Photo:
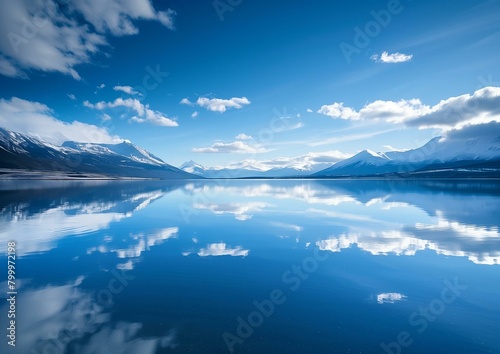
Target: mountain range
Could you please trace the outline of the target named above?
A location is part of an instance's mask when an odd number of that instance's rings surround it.
[[[292,168],[277,168],[265,171],[247,169],[220,169],[206,168],[192,161],[187,162],[180,167],[182,170],[208,178],[234,178],[243,177],[266,178],[290,177],[333,178],[368,177],[387,177],[394,178],[401,177],[412,178],[437,177],[442,178],[467,177],[500,177],[500,133],[494,124],[492,124],[486,135],[483,130],[489,126],[481,127],[482,131],[475,135],[469,133],[474,132],[474,127],[468,129],[467,134],[463,131],[454,132],[445,137],[435,137],[419,148],[403,151],[377,152],[369,150],[364,150],[351,157],[336,163],[323,169],[313,170],[300,170]]]
[[[445,178],[462,177],[500,177],[500,133],[494,130],[489,133],[475,136],[460,137],[460,132],[446,137],[435,137],[419,148],[403,151],[378,152],[364,150],[351,157],[329,166],[319,164],[302,169],[291,167],[274,168],[265,171],[250,167],[238,168],[207,168],[193,161],[188,161],[177,168],[165,162],[160,158],[127,141],[115,144],[104,144],[67,141],[58,146],[29,135],[14,132],[0,128],[0,173],[5,176],[17,171],[39,172],[43,178],[44,173],[55,173],[72,178],[87,178],[91,177],[124,178],[184,179],[193,178],[304,178],[399,177],[441,177]]]
[[[418,148],[405,151],[376,152],[369,150],[365,150],[328,168],[313,174],[312,177],[345,177],[378,176],[427,177],[465,177],[498,176],[500,172],[500,135],[494,134],[457,139],[453,136],[447,137],[437,137],[432,139],[424,145]]]
[[[126,141],[116,144],[106,144],[84,143],[69,141],[64,142],[61,146],[55,145],[29,135],[14,132],[0,128],[0,166],[3,176],[18,172],[29,173],[34,171],[41,172],[43,176],[49,174],[53,176],[79,178],[93,177],[100,178],[149,178],[164,179],[201,178],[170,165],[147,151]]]
[[[224,168],[220,169],[212,168],[207,168],[202,165],[191,160],[182,164],[179,168],[189,173],[195,174],[207,178],[274,178],[297,177],[306,177],[325,168],[330,166],[330,164],[317,164],[312,166],[308,166],[300,169],[299,168],[289,167],[275,168],[267,170],[262,170],[250,167],[236,168]]]

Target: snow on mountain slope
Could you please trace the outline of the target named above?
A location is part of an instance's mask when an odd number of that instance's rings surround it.
[[[320,170],[325,167],[323,164],[315,166],[311,168],[302,168],[302,169],[291,167],[279,167],[271,169],[258,169],[252,166],[237,168],[207,168],[191,160],[182,164],[179,168],[184,171],[198,175],[207,178],[247,178],[251,177],[258,178],[269,178],[292,177],[296,177],[307,176],[314,172]]]
[[[184,171],[202,176],[203,176],[206,170],[205,167],[200,164],[197,163],[192,160],[189,161],[184,163],[179,167],[179,168]]]
[[[89,173],[110,176],[146,178],[195,178],[195,176],[170,165],[147,151],[128,142],[117,144],[97,144],[73,142],[66,142],[61,146],[56,146],[31,136],[13,132],[0,128],[0,168],[21,169],[32,171],[59,171],[82,174]]]
[[[81,143],[68,141],[63,143],[62,147],[68,147],[80,151],[99,154],[114,154],[127,157],[139,162],[161,166],[165,164],[164,161],[143,149],[126,141],[118,144],[103,144]]]
[[[421,147],[406,151],[394,151],[383,153],[378,153],[368,150],[364,150],[350,158],[339,162],[332,166],[316,173],[312,176],[354,176],[373,175],[400,172],[410,172],[424,169],[428,166],[435,166],[441,164],[451,164],[455,167],[466,166],[474,163],[500,160],[500,126],[496,122],[477,126],[473,126],[466,129],[449,132],[445,137],[435,137]]]

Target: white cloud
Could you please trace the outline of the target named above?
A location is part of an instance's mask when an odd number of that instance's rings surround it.
[[[138,34],[139,30],[131,21],[140,19],[147,20],[154,20],[158,21],[168,28],[174,30],[173,18],[176,13],[170,9],[165,12],[161,11],[155,11],[150,0],[138,0],[134,1],[122,0],[110,0],[106,1],[96,0],[76,0],[72,2],[75,9],[83,15],[87,21],[91,23],[98,32],[103,33],[108,31],[117,36]]]
[[[130,86],[120,86],[118,85],[113,87],[113,90],[117,91],[121,91],[126,93],[130,95],[141,95],[141,93],[135,90]]]
[[[336,102],[330,105],[323,105],[318,112],[334,118],[353,120],[380,119],[384,119],[390,122],[401,122],[425,113],[430,111],[430,107],[422,104],[421,100],[415,99],[411,99],[411,100],[387,101],[378,100],[367,104],[358,111],[350,107],[345,107],[343,102],[338,103]]]
[[[253,139],[253,137],[249,135],[242,133],[238,134],[235,138],[237,140],[249,140]]]
[[[246,256],[249,254],[249,250],[245,250],[240,245],[235,248],[228,247],[225,243],[214,243],[209,245],[205,248],[199,250],[198,255],[202,257],[211,256]]]
[[[88,26],[82,25],[72,18],[64,15],[54,0],[48,0],[38,4],[27,0],[22,0],[13,2],[0,1],[0,32],[8,35],[1,36],[0,43],[0,50],[11,67],[15,67],[17,72],[21,72],[26,69],[33,69],[48,72],[59,72],[69,75],[78,80],[81,78],[74,68],[76,65],[89,62],[92,55],[98,52],[98,48],[107,44],[107,40],[103,35],[91,32]],[[26,37],[25,33],[35,33]]]
[[[309,108],[308,107],[306,111],[309,113],[312,113],[313,111],[313,110]]]
[[[124,98],[118,98],[111,102],[107,102],[101,101],[94,104],[87,101],[83,101],[83,105],[89,108],[96,109],[101,111],[107,108],[125,107],[130,109],[137,114],[130,119],[130,121],[140,123],[149,122],[155,125],[171,127],[178,126],[178,123],[174,120],[166,116],[161,112],[150,109],[148,104],[144,105],[139,100],[132,98],[122,99]]]
[[[212,98],[212,99],[201,97],[195,102],[198,106],[206,108],[207,110],[214,111],[222,113],[224,112],[229,108],[233,108],[238,109],[243,108],[243,106],[252,103],[245,97],[240,97],[242,98],[234,97],[230,99],[226,99]]]
[[[103,47],[109,45],[106,36],[109,32],[113,35],[128,35],[138,33],[138,29],[133,25],[132,20],[156,20],[173,30],[173,17],[176,13],[171,10],[164,12],[156,12],[152,6],[150,0],[139,0],[135,1],[119,0],[102,1],[98,0],[77,0],[65,3],[65,7],[60,6],[56,0],[46,0],[37,2],[30,0],[0,1],[0,33],[6,34],[0,37],[0,74],[11,77],[26,78],[26,70],[37,70],[45,72],[59,72],[71,76],[77,80],[81,79],[75,67],[82,64],[91,62],[92,58]]]
[[[192,113],[191,116],[193,118],[194,118],[198,117],[199,113],[200,112],[196,111]]]
[[[424,105],[419,99],[409,99],[411,100],[389,101],[378,100],[365,105],[359,112],[360,119],[385,119],[387,122],[398,123],[402,122],[412,117],[425,114],[429,111],[429,106]]]
[[[101,89],[105,88],[106,85],[103,83],[101,84],[98,86],[97,85],[97,89]]]
[[[213,144],[209,147],[195,148],[192,149],[192,152],[199,153],[263,153],[268,151],[266,149],[258,145],[249,145],[241,141],[237,141],[229,143],[217,142]]]
[[[400,63],[404,62],[409,61],[412,59],[413,55],[409,55],[397,52],[390,54],[388,52],[384,51],[380,56],[378,54],[374,54],[369,58],[372,60],[376,62],[387,63]]]
[[[348,107],[344,107],[344,102],[336,103],[336,102],[330,105],[323,105],[317,112],[331,117],[336,118],[356,120],[360,119],[359,115],[356,111]]]
[[[180,102],[180,104],[189,105],[191,106],[195,104],[193,103],[187,98],[183,98]]]
[[[76,100],[76,96],[73,94],[67,94],[70,99],[72,100]]]
[[[101,117],[102,121],[108,121],[112,119],[111,116],[107,115],[109,114],[103,113]]]
[[[27,75],[22,71],[18,68],[12,64],[12,62],[8,60],[0,54],[0,74],[8,77],[17,78],[21,78],[26,79]]]
[[[334,103],[328,106],[323,106],[318,112],[334,118],[357,120],[374,120],[381,119],[391,123],[403,123],[409,126],[415,126],[421,128],[439,128],[444,130],[459,129],[467,125],[483,124],[493,121],[500,122],[500,87],[486,87],[475,91],[472,95],[466,94],[444,100],[433,106],[425,105],[418,99],[394,101],[386,101],[378,100],[367,104],[358,111],[348,107],[344,107],[343,103]]]
[[[500,123],[500,87],[486,87],[475,91],[472,95],[467,94],[443,100],[434,106],[425,114],[417,115],[406,123],[411,126],[417,126],[420,128],[440,128],[445,130],[462,128],[467,125],[473,125],[486,123],[494,121]]]
[[[10,130],[26,134],[31,134],[54,144],[60,144],[68,140],[83,142],[106,143],[117,143],[123,141],[118,136],[110,136],[106,129],[77,121],[69,123],[61,121],[53,116],[53,111],[47,106],[41,103],[28,101],[15,97],[9,100],[0,99],[0,126]]]

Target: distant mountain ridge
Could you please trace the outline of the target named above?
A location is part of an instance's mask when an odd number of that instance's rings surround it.
[[[116,144],[102,144],[67,141],[60,146],[49,143],[29,135],[13,132],[0,127],[0,168],[18,170],[43,171],[56,171],[75,174],[93,174],[112,177],[150,178],[168,179],[195,178],[200,177],[188,173],[168,164],[161,159],[141,148],[127,141]]]
[[[292,177],[329,178],[374,177],[437,177],[441,178],[468,177],[500,177],[500,133],[494,124],[479,127],[484,130],[477,135],[463,137],[464,132],[458,131],[448,137],[435,137],[419,148],[403,151],[375,152],[371,150],[364,150],[351,157],[336,163],[324,169],[310,170],[301,170],[289,167],[272,169],[265,171],[249,168],[227,168],[221,169],[207,168],[193,161],[189,161],[180,166],[182,170],[208,178],[288,178]],[[484,134],[485,129],[488,133]]]
[[[405,151],[376,152],[369,150],[364,150],[325,169],[323,164],[301,167],[278,167],[264,171],[250,167],[216,169],[205,167],[193,161],[188,161],[178,168],[170,165],[151,153],[127,141],[116,144],[104,144],[67,141],[60,146],[43,141],[33,136],[14,132],[0,128],[0,168],[5,176],[6,170],[21,171],[38,171],[42,177],[44,172],[55,172],[85,178],[89,173],[94,177],[129,178],[183,179],[190,178],[312,178],[391,177],[447,178],[463,177],[491,177],[500,178],[500,133],[494,124],[483,126],[478,134],[464,137],[465,133],[459,131],[445,138],[437,137],[418,148]]]
[[[272,178],[295,177],[306,177],[317,171],[323,169],[326,164],[321,164],[309,169],[301,169],[290,167],[276,168],[263,171],[262,170],[247,168],[224,168],[220,169],[212,168],[207,168],[202,165],[191,160],[184,163],[179,167],[181,170],[207,178]]]
[[[422,175],[427,173],[448,170],[469,169],[472,173],[474,169],[478,172],[489,170],[500,170],[500,135],[490,134],[492,135],[472,137],[464,140],[448,139],[441,137],[434,138],[421,147],[405,151],[394,151],[383,153],[379,153],[368,150],[364,150],[353,156],[337,163],[330,167],[311,175],[315,177],[337,177],[376,176],[394,174],[403,174]]]

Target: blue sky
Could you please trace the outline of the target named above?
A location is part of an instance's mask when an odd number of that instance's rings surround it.
[[[499,121],[500,77],[500,1],[325,1],[300,1],[222,0],[218,1],[78,0],[70,1],[22,0],[0,3],[0,125],[13,130],[32,133],[56,143],[66,139],[103,142],[127,139],[176,166],[191,159],[208,166],[246,165],[261,168],[308,160],[337,161],[367,148],[377,151],[414,148],[422,145],[432,137],[475,124]]]

